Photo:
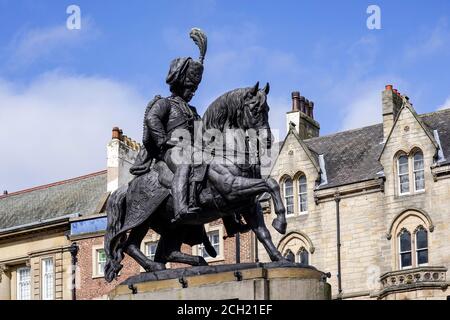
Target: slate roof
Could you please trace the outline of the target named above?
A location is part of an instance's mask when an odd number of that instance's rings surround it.
[[[70,215],[85,215],[94,213],[103,195],[105,195],[107,183],[106,176],[106,171],[103,171],[80,177],[14,193],[4,196],[0,196],[0,232],[16,227],[45,221]]]
[[[318,155],[324,154],[326,175],[327,173],[328,183],[319,187],[319,189],[324,189],[348,184],[370,180],[378,177],[383,168],[379,162],[378,158],[383,148],[383,124],[378,124],[362,128],[346,131],[330,135],[304,140],[304,142],[311,151]],[[431,131],[437,130],[442,149],[446,160],[440,164],[446,164],[450,163],[450,108],[435,112],[421,115],[419,117]]]

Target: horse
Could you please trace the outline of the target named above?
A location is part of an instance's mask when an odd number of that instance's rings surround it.
[[[121,187],[111,194],[106,204],[107,220],[107,228],[105,236],[105,251],[107,259],[105,266],[105,280],[110,282],[116,279],[122,267],[121,261],[126,253],[139,263],[148,272],[164,270],[166,262],[175,262],[196,266],[209,265],[204,258],[181,252],[181,244],[195,245],[203,243],[207,253],[213,258],[217,254],[211,244],[205,231],[204,224],[223,218],[225,226],[227,221],[239,221],[243,218],[248,228],[238,229],[234,233],[252,230],[263,245],[272,261],[287,261],[274,245],[269,231],[265,223],[262,210],[257,199],[262,194],[269,193],[273,200],[276,217],[271,225],[281,234],[286,234],[286,225],[285,208],[281,197],[279,184],[272,178],[262,179],[259,164],[246,164],[238,163],[225,155],[221,161],[213,161],[207,165],[205,176],[198,188],[197,197],[201,211],[195,219],[174,223],[173,199],[169,192],[173,174],[165,163],[160,161],[154,164],[148,173],[136,177],[127,185]],[[229,129],[240,129],[247,133],[250,129],[266,131],[268,146],[273,142],[268,120],[269,106],[266,100],[270,90],[269,83],[261,90],[258,82],[254,87],[241,88],[230,91],[217,98],[207,109],[202,120],[204,128],[222,131]],[[150,228],[160,235],[154,259],[149,259],[140,249],[140,244]]]

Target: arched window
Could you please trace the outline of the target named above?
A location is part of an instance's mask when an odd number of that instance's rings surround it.
[[[298,260],[300,264],[309,265],[309,253],[303,246],[298,253]]]
[[[286,215],[290,215],[294,214],[294,196],[293,185],[293,181],[291,178],[287,178],[284,182],[284,195],[286,210]]]
[[[299,207],[300,213],[305,213],[308,211],[307,198],[307,182],[306,177],[305,175],[301,175],[298,179],[298,191]]]
[[[408,194],[410,192],[409,181],[409,163],[408,165],[409,160],[407,156],[406,155],[402,155],[398,158],[397,162],[398,166],[398,171],[399,191],[400,195],[404,194]]]
[[[399,249],[400,267],[401,269],[410,268],[412,265],[411,243],[411,235],[407,230],[403,229],[399,235],[398,237],[399,239]]]
[[[414,177],[414,181],[415,191],[421,191],[425,190],[424,168],[424,160],[423,153],[420,151],[415,153],[413,158],[414,160],[413,169]]]
[[[284,257],[291,262],[293,262],[294,264],[295,260],[295,256],[291,250],[289,249],[288,249],[285,254]]]
[[[421,226],[417,229],[416,234],[416,256],[417,264],[418,266],[427,265],[428,263],[428,234],[426,230]]]

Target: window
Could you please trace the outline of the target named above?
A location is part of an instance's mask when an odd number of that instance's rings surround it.
[[[300,176],[298,181],[299,195],[298,194],[299,200],[299,207],[300,213],[305,213],[308,211],[307,202],[307,182],[306,177],[307,176],[304,175]]]
[[[295,256],[292,251],[288,249],[284,256],[285,258],[291,262],[295,262]]]
[[[215,231],[208,232],[208,234],[209,240],[214,248],[218,255],[220,255],[220,235],[219,230],[215,230]],[[200,244],[198,248],[198,255],[202,256],[204,258],[210,258],[210,257],[206,251],[203,244]]]
[[[412,265],[411,244],[411,234],[406,230],[402,230],[402,231],[399,236],[400,259],[400,267],[401,269],[410,268]]]
[[[298,253],[298,259],[300,264],[309,265],[309,253],[306,249],[302,247]]]
[[[45,300],[53,300],[54,298],[54,267],[53,260],[52,258],[42,259],[42,299]]]
[[[428,243],[427,232],[423,227],[419,227],[416,232],[416,256],[417,264],[418,266],[427,265],[428,263]]]
[[[284,194],[286,210],[286,215],[290,215],[294,214],[294,197],[293,186],[293,182],[291,178],[287,178],[284,182]]]
[[[401,195],[404,194],[408,194],[410,190],[409,187],[409,166],[408,162],[409,160],[407,156],[403,155],[398,158],[398,166],[399,186],[399,190]]]
[[[96,270],[96,275],[100,276],[104,275],[104,270],[106,263],[106,254],[104,250],[105,249],[100,249],[96,250],[97,257]]]
[[[398,188],[399,195],[406,195],[411,193],[411,191],[417,192],[421,192],[425,190],[425,173],[424,156],[422,151],[418,150],[414,152],[411,152],[409,156],[405,154],[400,155],[397,159]]]
[[[159,243],[155,242],[148,242],[150,243],[146,243],[145,248],[146,255],[150,260],[154,261],[154,258],[156,253],[157,245]]]
[[[28,266],[23,268],[19,268],[17,271],[17,300],[31,300],[31,270]]]
[[[414,175],[414,181],[415,191],[421,191],[425,190],[424,168],[424,162],[423,153],[421,152],[416,152],[413,157],[414,161],[413,171]]]

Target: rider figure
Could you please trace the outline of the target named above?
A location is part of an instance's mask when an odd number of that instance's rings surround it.
[[[193,205],[194,200],[189,193],[192,158],[192,149],[194,134],[194,122],[202,120],[194,107],[188,104],[193,97],[202,79],[203,71],[203,61],[206,53],[207,45],[206,35],[201,30],[193,28],[190,35],[200,50],[200,61],[196,61],[189,57],[173,59],[165,82],[170,86],[171,96],[166,98],[156,97],[148,106],[145,114],[144,125],[143,146],[134,165],[129,171],[133,174],[139,176],[150,171],[151,164],[163,160],[174,173],[171,189],[174,203],[174,222],[178,222],[188,215],[201,210]],[[171,135],[180,132],[179,130],[189,133],[191,141],[183,141],[184,147],[179,145],[180,139]]]
[[[166,82],[170,86],[171,96],[157,100],[147,113],[146,120],[147,131],[154,145],[149,148],[156,147],[158,151],[155,155],[156,161],[161,160],[165,162],[174,173],[171,189],[174,202],[174,208],[175,216],[174,221],[178,222],[190,214],[199,212],[199,208],[191,206],[189,194],[189,176],[190,178],[192,155],[188,149],[183,149],[184,153],[181,161],[175,161],[175,152],[179,155],[180,149],[176,146],[178,141],[177,137],[172,137],[172,133],[176,130],[185,129],[193,140],[194,126],[194,122],[201,120],[195,108],[188,103],[194,95],[202,79],[203,65],[191,58],[178,58],[172,61]],[[188,142],[192,146],[192,140]]]

